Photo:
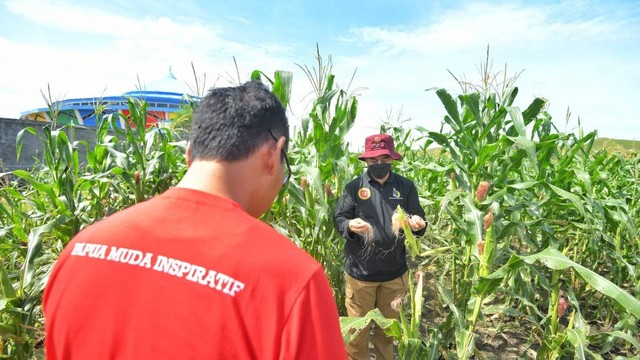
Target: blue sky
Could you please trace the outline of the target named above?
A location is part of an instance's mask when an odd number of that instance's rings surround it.
[[[270,74],[279,69],[294,72],[291,124],[295,127],[308,111],[310,84],[298,65],[315,66],[316,43],[324,57],[332,56],[334,74],[339,85],[359,95],[359,114],[348,140],[359,145],[366,133],[375,133],[383,120],[407,120],[404,125],[418,125],[437,131],[446,112],[434,93],[425,89],[441,86],[458,95],[460,88],[450,73],[475,83],[479,82],[479,69],[489,45],[493,72],[519,76],[516,83],[520,91],[515,103],[523,109],[536,97],[545,97],[549,102],[548,110],[561,132],[576,131],[579,121],[585,132],[597,130],[599,136],[640,140],[640,3],[636,1],[458,1],[381,0],[361,1],[338,0],[264,1],[257,0],[215,1],[83,1],[0,0],[0,117],[18,117],[20,112],[45,105],[40,92],[50,87],[54,99],[115,95],[134,89],[139,81],[150,83],[165,77],[170,66],[180,80],[193,85],[192,63],[201,78],[206,73],[206,86],[227,86],[238,81],[233,58],[237,61],[240,80],[245,81],[254,68]]]

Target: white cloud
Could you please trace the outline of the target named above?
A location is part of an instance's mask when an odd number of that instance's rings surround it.
[[[228,18],[234,21],[236,21],[244,24],[247,25],[251,24],[251,21],[248,19],[244,17],[238,16],[229,16]]]
[[[235,56],[242,71],[240,75],[242,80],[246,80],[251,66],[265,70],[277,68],[284,60],[279,54],[286,54],[290,51],[285,46],[273,44],[254,44],[233,42],[223,39],[215,26],[199,24],[189,20],[180,22],[165,17],[147,18],[141,19],[80,5],[39,1],[8,2],[8,9],[14,13],[49,29],[62,32],[57,41],[41,41],[37,38],[17,41],[0,37],[0,44],[4,53],[18,55],[1,58],[0,73],[3,83],[11,84],[11,90],[0,90],[0,97],[13,100],[4,102],[0,112],[0,116],[15,117],[22,111],[45,105],[38,90],[45,89],[49,83],[55,98],[69,98],[119,94],[132,89],[137,85],[137,75],[144,82],[151,82],[165,76],[170,65],[178,78],[193,83],[192,62],[199,74],[207,73],[208,85],[213,86],[220,74],[235,73],[232,57]],[[78,40],[87,35],[94,36],[88,46],[78,47]]]
[[[456,94],[460,89],[447,70],[473,81],[479,78],[477,67],[484,59],[486,47],[489,43],[495,72],[501,70],[507,62],[509,75],[525,70],[517,84],[521,91],[516,104],[524,108],[537,96],[548,97],[553,118],[563,126],[567,107],[571,108],[575,122],[579,116],[585,129],[601,128],[601,135],[629,134],[619,124],[622,119],[640,122],[637,110],[631,106],[640,95],[637,85],[638,51],[629,46],[638,36],[637,25],[625,21],[615,22],[605,16],[567,20],[566,9],[573,3],[560,3],[546,6],[486,5],[471,3],[460,8],[432,16],[430,22],[418,26],[353,28],[334,41],[320,42],[321,54],[326,57],[340,44],[346,44],[349,50],[333,55],[337,83],[345,88],[356,68],[358,73],[351,88],[366,87],[359,99],[359,117],[349,139],[359,146],[364,133],[375,132],[388,111],[433,130],[439,129],[444,110],[434,92],[425,92],[428,87],[444,87]],[[258,44],[247,41],[231,41],[229,36],[244,38],[221,25],[230,19],[237,24],[251,24],[251,18],[233,18],[223,14],[224,19],[209,18],[206,23],[183,17],[138,16],[106,7],[99,9],[87,4],[25,0],[6,2],[14,18],[29,20],[36,35],[30,38],[23,34],[19,40],[0,36],[0,49],[15,56],[0,57],[0,116],[17,116],[20,111],[44,105],[39,92],[50,84],[55,95],[67,98],[93,96],[118,94],[135,88],[138,75],[146,83],[164,77],[170,65],[179,79],[192,83],[191,62],[199,74],[207,73],[207,85],[225,85],[238,81],[233,56],[237,61],[240,80],[246,80],[252,70],[257,69],[270,73],[278,69],[289,70],[294,73],[292,104],[295,116],[290,117],[294,126],[308,110],[310,87],[305,75],[295,64],[314,66],[315,39],[302,49],[283,39]],[[49,36],[41,41],[37,26],[46,27]]]
[[[564,130],[567,107],[571,109],[572,117],[568,129],[576,128],[578,116],[585,131],[600,129],[600,135],[619,137],[627,135],[611,125],[633,119],[640,120],[639,113],[628,106],[606,106],[613,103],[629,104],[640,95],[638,88],[623,74],[631,72],[639,66],[637,59],[626,61],[617,53],[608,56],[608,43],[633,30],[624,28],[625,22],[613,23],[603,17],[568,20],[560,14],[560,6],[528,6],[471,4],[465,7],[436,17],[434,22],[415,28],[380,28],[368,27],[351,30],[351,38],[341,39],[356,44],[367,44],[360,47],[366,52],[352,58],[350,62],[358,66],[360,76],[370,81],[371,91],[363,96],[361,104],[367,119],[382,118],[385,110],[402,107],[404,114],[418,124],[434,130],[439,128],[444,109],[433,92],[423,93],[424,88],[443,87],[457,94],[460,90],[447,70],[459,77],[479,83],[478,65],[484,61],[486,46],[491,45],[490,58],[493,62],[493,72],[502,71],[504,64],[508,64],[508,76],[525,69],[516,84],[521,90],[515,104],[524,109],[537,95],[549,99],[549,110],[560,129]]]
[[[93,8],[88,4],[74,5],[63,2],[55,2],[40,0],[20,0],[7,2],[7,6],[10,11],[42,27],[72,33],[103,35],[122,38],[133,37],[142,35],[146,36],[151,35],[159,36],[163,39],[174,41],[179,31],[197,38],[205,33],[208,37],[213,34],[211,26],[206,31],[201,25],[179,24],[166,17],[149,17],[141,18],[128,17],[101,9]]]
[[[600,19],[595,19],[588,21],[569,21],[555,15],[557,8],[550,6],[533,6],[527,7],[505,4],[488,4],[474,3],[465,7],[444,13],[440,16],[435,17],[435,21],[415,28],[400,27],[396,28],[364,27],[350,29],[351,37],[346,37],[341,40],[356,43],[365,43],[374,46],[378,53],[390,53],[394,55],[406,52],[431,56],[439,53],[444,54],[451,52],[465,51],[478,45],[491,44],[496,47],[507,45],[517,48],[539,47],[549,42],[555,43],[565,41],[583,41],[610,34],[614,27]]]

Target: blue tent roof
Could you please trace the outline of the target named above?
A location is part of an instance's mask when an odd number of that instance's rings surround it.
[[[127,109],[127,98],[131,97],[143,99],[149,104],[149,111],[177,111],[185,100],[186,96],[198,101],[199,99],[185,83],[177,79],[169,67],[169,73],[162,79],[143,85],[143,89],[136,89],[117,96],[105,96],[100,98],[94,97],[69,99],[58,101],[55,104],[59,110],[90,109],[95,109],[97,103],[107,104],[114,109]],[[42,108],[32,109],[21,113],[22,118],[34,113],[48,112],[49,108]]]

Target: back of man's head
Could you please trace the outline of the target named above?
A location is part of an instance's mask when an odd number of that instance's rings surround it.
[[[285,110],[278,99],[268,88],[258,81],[252,81],[236,87],[218,88],[212,88],[199,104],[194,114],[190,138],[190,161],[203,160],[238,161],[246,158],[267,141],[274,141],[269,132],[270,131],[277,137],[284,136],[289,139],[289,127]]]

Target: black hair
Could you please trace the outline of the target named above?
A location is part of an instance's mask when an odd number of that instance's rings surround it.
[[[268,141],[274,141],[270,131],[277,137],[285,136],[288,144],[289,134],[289,126],[285,111],[279,100],[265,85],[258,81],[251,81],[236,87],[212,88],[200,102],[194,114],[190,136],[190,145],[191,161],[200,160],[211,160],[234,161],[242,160],[248,157],[257,149]]]

